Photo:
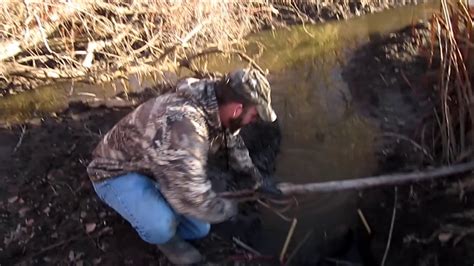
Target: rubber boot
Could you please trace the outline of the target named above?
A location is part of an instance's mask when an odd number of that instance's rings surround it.
[[[168,260],[174,264],[180,265],[184,265],[197,263],[201,261],[202,257],[199,251],[190,244],[179,237],[176,235],[166,243],[157,245],[160,251],[166,256]]]

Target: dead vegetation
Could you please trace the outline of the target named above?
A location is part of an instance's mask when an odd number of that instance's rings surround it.
[[[198,53],[210,48],[224,50],[241,43],[244,36],[270,20],[274,11],[267,1],[258,0],[229,2],[213,1],[187,1],[183,3],[159,1],[118,1],[114,0],[88,1],[79,0],[71,1],[30,1],[11,1],[3,2],[0,7],[0,59],[2,63],[0,69],[1,77],[6,84],[23,83],[27,81],[39,81],[77,80],[94,83],[105,82],[121,78],[126,79],[130,74],[145,75],[158,75],[164,70],[176,68],[187,55]]]
[[[434,133],[431,142],[432,148],[440,162],[451,163],[463,161],[473,155],[474,133],[472,126],[474,122],[474,110],[472,104],[474,99],[472,83],[474,72],[473,22],[472,16],[465,3],[461,1],[454,3],[442,0],[439,13],[433,15],[431,22],[430,59],[430,63],[435,71],[438,80],[435,89],[439,101],[437,105],[435,123],[431,125]]]
[[[216,53],[225,54],[230,50],[241,54],[244,37],[249,33],[264,27],[284,26],[297,23],[314,23],[331,19],[341,19],[382,10],[394,6],[412,3],[405,1],[367,1],[353,0],[340,2],[328,1],[270,1],[266,0],[232,1],[170,1],[140,0],[132,1],[102,0],[98,1],[78,0],[67,1],[49,0],[44,1],[32,0],[19,1],[7,0],[0,3],[0,95],[9,91],[14,92],[21,88],[28,89],[39,85],[63,80],[96,83],[125,80],[132,74],[139,76],[150,76],[156,79],[163,71],[174,70],[182,65],[190,67],[187,57],[198,54]]]

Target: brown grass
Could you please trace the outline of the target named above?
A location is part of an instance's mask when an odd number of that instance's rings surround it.
[[[93,82],[102,82],[120,78],[125,78],[131,73],[156,75],[167,69],[176,67],[181,60],[190,54],[194,54],[211,47],[225,50],[241,43],[245,35],[257,29],[271,19],[273,10],[266,0],[240,1],[170,1],[144,0],[138,1],[104,0],[93,1],[77,0],[66,1],[48,0],[2,1],[0,6],[0,76],[9,83],[16,79],[42,80],[46,81],[66,79]]]
[[[474,142],[474,133],[471,128],[474,124],[473,93],[472,80],[474,72],[473,35],[472,23],[474,22],[468,9],[462,1],[452,4],[446,0],[442,0],[440,12],[434,15],[431,24],[431,48],[432,59],[439,61],[439,79],[437,89],[439,101],[436,119],[438,124],[439,132],[438,140],[435,144],[435,148],[439,147],[441,160],[446,163],[451,163],[461,161],[472,155]]]

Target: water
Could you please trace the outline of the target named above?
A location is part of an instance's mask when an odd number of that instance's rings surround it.
[[[434,7],[426,4],[413,7],[404,7],[340,22],[334,22],[313,26],[299,26],[272,32],[264,32],[250,36],[247,50],[250,55],[260,54],[256,62],[270,72],[269,79],[272,85],[273,105],[279,117],[283,134],[283,140],[276,173],[280,181],[303,183],[354,178],[370,175],[376,170],[377,165],[375,137],[379,134],[378,129],[363,117],[358,115],[351,104],[352,99],[350,91],[341,76],[341,70],[353,50],[378,34],[394,31],[428,16]],[[299,207],[285,215],[298,218],[298,222],[290,250],[309,232],[312,232],[310,242],[302,249],[311,250],[315,246],[324,247],[330,239],[339,235],[347,228],[356,222],[357,196],[355,192],[339,192],[311,196],[299,199]],[[110,97],[122,89],[121,84],[98,86],[64,83],[54,86],[48,86],[38,90],[0,99],[0,120],[4,123],[15,123],[41,114],[53,112],[65,108],[67,99]],[[261,241],[255,244],[259,250],[277,253],[283,244],[290,224],[269,211],[263,216],[265,227]],[[210,56],[205,63],[209,70],[227,71],[248,64],[233,57],[224,59]],[[132,84],[132,89],[141,85]],[[263,51],[259,50],[260,45],[264,47]]]
[[[377,128],[354,110],[350,91],[341,76],[341,70],[354,49],[383,33],[395,31],[428,16],[431,9],[429,5],[414,7],[405,7],[341,22],[334,22],[316,26],[294,27],[273,32],[260,33],[250,38],[251,43],[247,51],[251,54],[260,54],[257,63],[270,72],[269,80],[272,85],[272,97],[274,107],[279,117],[283,134],[281,153],[278,158],[276,175],[282,182],[305,183],[355,178],[371,175],[377,168],[377,160],[375,152],[378,148],[375,140],[379,132]],[[286,215],[291,218],[297,218],[298,222],[290,247],[289,253],[307,234],[311,234],[298,256],[314,257],[314,253],[323,250],[330,250],[334,239],[340,237],[357,222],[357,192],[339,192],[313,195],[298,199],[299,206]],[[269,211],[265,211],[263,218],[264,229],[259,241],[253,244],[261,251],[279,255],[291,224]],[[205,63],[210,70],[225,71],[248,64],[232,58],[227,60],[212,58]],[[264,48],[263,52],[257,49],[255,43],[260,43]]]

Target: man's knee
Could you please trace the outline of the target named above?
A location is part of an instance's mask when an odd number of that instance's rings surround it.
[[[197,223],[195,224],[191,227],[184,228],[180,228],[179,232],[180,236],[184,238],[185,239],[190,240],[203,238],[208,235],[210,231],[210,227],[211,227],[209,223],[203,223]]]
[[[145,224],[139,226],[135,226],[135,228],[139,234],[142,239],[147,242],[153,244],[162,244],[168,242],[176,233],[177,226],[177,222],[175,218],[171,215],[163,215],[167,217],[161,217],[155,221],[149,221]]]
[[[202,223],[204,224],[200,224],[196,229],[195,236],[196,234],[195,238],[203,238],[209,234],[210,230],[211,227],[209,223]]]

